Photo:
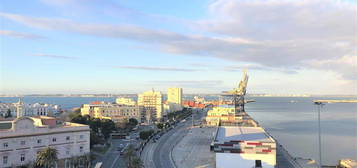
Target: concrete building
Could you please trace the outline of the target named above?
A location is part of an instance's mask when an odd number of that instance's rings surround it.
[[[61,110],[59,105],[48,104],[44,103],[36,103],[34,104],[30,104],[29,107],[32,111],[33,116],[57,116],[60,112]]]
[[[36,117],[21,117],[11,121],[0,121],[0,167],[3,168],[20,166],[34,163],[38,152],[48,147],[57,149],[58,153],[58,158],[59,160],[54,167],[60,167],[69,168],[71,165],[71,158],[79,156],[83,156],[89,154],[90,150],[90,131],[89,126],[85,125],[67,122],[58,122],[55,118],[43,116]]]
[[[134,101],[134,100],[130,98],[125,98],[121,97],[116,99],[116,104],[127,105],[133,106],[137,105],[136,101]]]
[[[241,113],[237,114],[235,112],[234,106],[230,105],[220,105],[222,106],[213,107],[213,109],[208,111],[205,119],[208,126],[217,126],[221,124],[226,125],[251,126],[255,127],[259,125],[248,115],[244,112],[239,112]]]
[[[153,91],[147,91],[143,93],[138,95],[138,105],[144,107],[145,115],[146,120],[149,121],[154,120],[159,121],[165,114],[165,113],[163,109],[163,103],[162,96],[161,92],[156,91],[152,90]]]
[[[168,105],[168,112],[173,112],[182,110],[183,106],[182,96],[183,94],[182,88],[168,88],[167,96],[167,100],[166,104]]]
[[[95,118],[107,119],[111,119],[115,122],[121,122],[125,120],[129,120],[130,118],[134,118],[140,123],[142,120],[143,114],[143,108],[139,106],[135,105],[134,106],[128,105],[115,104],[107,103],[104,102],[100,104],[84,104],[81,109],[81,115],[88,115]]]
[[[274,167],[276,164],[276,144],[274,139],[267,134],[263,128],[259,127],[246,127],[226,126],[218,127],[215,138],[211,145],[211,149],[216,153],[216,164],[217,168],[226,168],[230,167],[241,168],[254,167],[256,164],[265,165],[265,167]],[[228,158],[234,158],[229,160]],[[227,159],[230,161],[226,162]]]
[[[168,98],[167,102],[170,103],[174,103],[180,105],[182,105],[182,97],[183,93],[182,88],[168,88],[168,93],[167,91]]]
[[[6,112],[10,111],[12,117],[17,117],[17,115],[22,116],[54,116],[58,115],[61,111],[61,109],[59,105],[57,105],[42,103],[26,104],[20,100],[19,102],[13,103],[0,103],[0,116],[4,117],[9,114]]]
[[[268,164],[264,162],[259,162],[259,161],[254,159],[253,155],[246,154],[242,154],[224,153],[216,153],[215,156],[216,160],[216,164],[215,168],[275,168],[275,166]],[[260,167],[258,166],[261,165]]]

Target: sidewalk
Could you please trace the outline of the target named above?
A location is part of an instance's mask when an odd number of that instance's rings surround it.
[[[214,157],[214,153],[211,152],[209,148],[212,140],[211,139],[215,128],[209,128],[207,127],[201,128],[196,127],[192,129],[192,133],[188,133],[174,148],[172,154],[174,160],[178,168],[213,168],[214,162],[215,162]]]

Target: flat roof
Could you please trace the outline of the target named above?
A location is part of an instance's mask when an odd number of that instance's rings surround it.
[[[218,141],[228,142],[231,141],[251,141],[270,142],[275,142],[265,131],[262,127],[251,127],[231,126],[220,126],[218,129],[217,134],[215,140]]]

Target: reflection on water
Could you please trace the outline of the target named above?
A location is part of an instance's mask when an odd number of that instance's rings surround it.
[[[313,105],[312,100],[322,98],[271,98],[253,97],[257,101],[247,105],[246,111],[254,118],[282,144],[283,144],[293,156],[308,157],[316,159],[318,154],[317,127],[317,107]],[[339,159],[344,158],[348,158],[357,159],[357,104],[347,103],[341,103],[339,104],[327,104],[323,107],[321,115],[322,141],[322,149],[323,163],[332,165],[336,164]]]

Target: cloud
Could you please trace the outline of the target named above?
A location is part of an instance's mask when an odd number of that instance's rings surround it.
[[[279,68],[263,66],[258,64],[247,64],[243,65],[232,65],[223,67],[223,70],[229,72],[241,72],[243,68],[244,69],[252,70],[265,71],[273,71],[285,73],[290,74],[296,74],[297,72],[297,68],[288,68],[290,69],[284,68]]]
[[[69,32],[95,36],[114,38],[122,38],[140,41],[145,42],[158,43],[162,43],[179,40],[185,40],[188,38],[186,36],[182,35],[172,32],[160,30],[156,30],[148,29],[133,25],[123,24],[119,25],[103,24],[92,24],[76,22],[67,19],[45,18],[41,18],[31,17],[13,14],[4,13],[0,13],[0,17],[3,17],[11,20],[17,22],[24,24],[30,27],[49,30]]]
[[[200,27],[211,32],[232,36],[236,36],[254,39],[267,40],[275,40],[302,39],[307,38],[309,39],[338,37],[338,38],[346,36],[356,35],[356,4],[347,1],[339,0],[303,0],[299,1],[289,0],[253,0],[249,1],[241,0],[217,0],[209,5],[210,19],[199,21]]]
[[[345,62],[338,63],[333,69],[327,63],[312,67],[311,62],[317,61],[338,60],[347,55],[351,55],[356,47],[357,31],[356,5],[346,1],[328,0],[305,0],[301,1],[287,0],[278,1],[274,0],[216,0],[209,5],[209,18],[190,22],[193,27],[200,31],[205,31],[204,35],[181,34],[170,31],[146,28],[134,25],[122,24],[115,25],[111,24],[89,23],[83,23],[65,19],[32,17],[6,13],[0,13],[0,17],[6,18],[26,25],[35,28],[111,38],[128,39],[157,47],[164,52],[186,55],[216,58],[239,63],[246,63],[260,66],[252,68],[259,69],[283,71],[290,73],[306,68],[324,70],[328,69],[337,73],[344,77],[348,77],[349,70],[342,67],[347,66],[355,67],[355,62],[351,65]]]
[[[164,85],[184,87],[191,88],[207,88],[218,87],[222,85],[223,83],[223,81],[219,80],[170,80],[168,81],[150,81],[150,84],[157,85]]]
[[[180,68],[168,67],[158,67],[142,66],[121,66],[118,68],[125,69],[130,69],[139,70],[156,71],[173,71],[188,72],[201,71],[198,69]]]
[[[61,59],[77,59],[77,57],[64,56],[56,55],[48,54],[44,54],[38,53],[40,54],[34,54],[31,56],[44,57],[50,58]]]
[[[36,34],[25,33],[13,31],[5,30],[0,30],[0,35],[12,37],[26,39],[40,39],[44,38],[43,36],[35,35]]]
[[[308,63],[307,64],[312,68],[316,69],[320,69],[324,71],[331,71],[344,72],[340,74],[343,79],[356,80],[354,81],[355,83],[357,80],[357,51],[355,55],[346,55],[342,57],[333,59],[321,60],[314,60]],[[355,84],[356,87],[356,82]]]

